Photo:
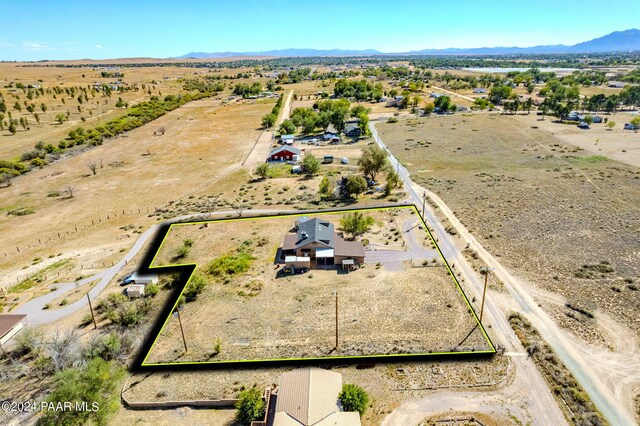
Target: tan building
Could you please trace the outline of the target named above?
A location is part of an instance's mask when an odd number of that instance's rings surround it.
[[[342,411],[338,400],[338,396],[342,388],[342,378],[341,374],[315,367],[297,369],[280,375],[278,388],[270,394],[269,405],[265,420],[253,423],[269,426],[361,426],[360,416],[358,412],[346,412]]]

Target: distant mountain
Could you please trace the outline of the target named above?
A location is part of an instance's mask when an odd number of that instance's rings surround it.
[[[219,52],[215,53],[193,52],[179,57],[179,59],[198,58],[221,58],[245,56],[298,57],[321,56],[362,56],[385,55],[488,55],[521,54],[575,53],[619,52],[624,51],[640,51],[640,29],[630,29],[625,31],[619,31],[588,41],[569,46],[560,44],[554,45],[544,45],[528,47],[497,47],[463,48],[428,49],[399,53],[384,53],[374,49],[358,50],[348,50],[334,49],[328,50],[306,49],[298,49],[294,48],[254,52]]]

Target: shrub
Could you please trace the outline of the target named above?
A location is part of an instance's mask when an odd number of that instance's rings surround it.
[[[42,347],[44,339],[43,334],[39,331],[35,329],[31,328],[26,328],[20,333],[15,337],[16,344],[14,348],[14,352],[19,356],[31,354],[35,355],[39,353]]]
[[[357,411],[362,415],[366,410],[368,405],[369,397],[366,391],[360,387],[354,384],[344,384],[338,397],[340,402],[345,411]]]
[[[198,294],[202,292],[206,286],[207,282],[203,276],[199,275],[193,275],[190,280],[183,294],[187,300],[192,300],[196,298]]]
[[[100,409],[94,410],[45,410],[44,415],[38,419],[37,425],[48,425],[61,424],[70,425],[90,423],[100,425],[106,425],[110,416],[119,409],[119,398],[118,387],[124,376],[124,369],[115,363],[96,358],[89,361],[85,368],[68,368],[56,375],[53,390],[47,397],[45,401],[50,404],[61,405],[66,402],[79,402],[89,401],[90,407],[93,402]]]
[[[242,251],[237,253],[223,255],[211,261],[208,266],[207,271],[210,274],[217,277],[226,275],[230,275],[230,276],[245,272],[248,270],[254,257],[246,252]]]
[[[248,425],[253,421],[263,418],[265,413],[266,408],[260,390],[254,386],[252,388],[244,390],[240,393],[236,405],[238,422],[244,425]]]

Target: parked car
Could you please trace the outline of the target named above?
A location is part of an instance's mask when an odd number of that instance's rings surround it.
[[[636,130],[636,126],[632,125],[634,124],[629,123],[625,123],[624,125],[624,129],[627,130]]]

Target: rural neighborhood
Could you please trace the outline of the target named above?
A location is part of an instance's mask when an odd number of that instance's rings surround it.
[[[625,13],[593,13],[603,5],[542,4],[534,8],[502,2],[491,9],[463,0],[455,20],[449,5],[402,2],[377,8],[358,2],[318,7],[300,2],[228,4],[188,2],[178,8],[115,2],[108,13],[91,4],[24,4],[29,13],[8,15],[0,37],[0,424],[14,425],[208,424],[234,426],[495,425],[639,425],[640,421],[640,31],[635,28],[640,7],[631,1],[617,6]],[[117,27],[86,20],[116,11]],[[491,30],[479,28],[478,22],[497,22]]]

